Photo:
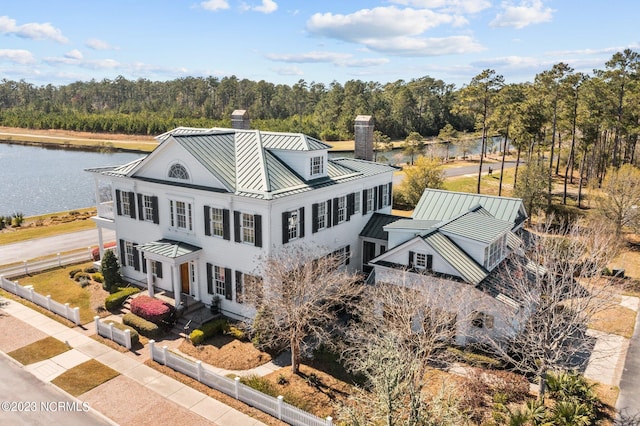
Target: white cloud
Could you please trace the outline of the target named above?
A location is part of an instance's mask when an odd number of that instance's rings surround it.
[[[200,3],[201,7],[207,10],[214,11],[226,9],[229,9],[229,4],[227,0],[208,0]]]
[[[338,66],[355,67],[367,67],[381,65],[389,62],[389,60],[385,58],[374,58],[356,59],[350,54],[333,52],[315,51],[299,54],[269,54],[265,56],[269,59],[275,61],[291,63],[330,63]]]
[[[491,7],[491,2],[487,0],[391,0],[392,3],[415,7],[418,8],[435,9],[439,9],[443,12],[460,13],[467,13],[474,14]]]
[[[503,12],[499,13],[494,20],[490,22],[490,26],[495,27],[513,27],[517,29],[523,28],[529,25],[542,23],[551,21],[554,10],[544,6],[542,0],[522,0],[519,5],[515,5],[510,1],[503,2],[501,6]]]
[[[68,52],[64,55],[65,57],[70,59],[79,60],[83,59],[83,55],[79,50],[75,49],[72,50]]]
[[[29,23],[21,25],[16,25],[16,20],[12,19],[7,16],[0,16],[0,33],[8,34],[12,34],[22,38],[37,40],[50,40],[62,43],[67,43],[68,39],[62,35],[62,32],[49,23]]]
[[[112,46],[107,42],[99,39],[91,38],[93,39],[88,39],[85,43],[86,46],[94,50],[117,50],[117,47]]]
[[[462,54],[478,52],[486,49],[482,45],[469,36],[452,36],[440,38],[433,37],[429,38],[399,37],[381,40],[367,40],[363,42],[371,49],[377,51],[400,56],[437,56],[455,54]]]
[[[23,65],[34,63],[35,61],[30,51],[19,49],[0,49],[0,62],[10,62]]]
[[[304,72],[299,68],[295,66],[290,67],[276,68],[272,69],[272,71],[273,71],[280,75],[287,76],[303,76]]]
[[[251,10],[264,13],[269,14],[276,11],[278,8],[278,6],[276,2],[272,0],[262,0],[262,5],[251,8]]]

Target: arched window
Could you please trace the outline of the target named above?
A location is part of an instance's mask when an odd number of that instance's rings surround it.
[[[178,179],[187,180],[189,179],[189,175],[185,167],[180,164],[176,163],[171,166],[168,173],[168,177]]]

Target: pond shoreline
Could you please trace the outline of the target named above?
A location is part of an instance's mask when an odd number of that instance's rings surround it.
[[[96,145],[86,144],[79,144],[61,141],[53,141],[49,142],[13,139],[0,139],[1,144],[12,145],[31,146],[48,149],[79,151],[105,153],[110,153],[119,152],[128,153],[147,154],[151,152],[143,150],[127,148],[116,146],[112,146],[105,144]]]

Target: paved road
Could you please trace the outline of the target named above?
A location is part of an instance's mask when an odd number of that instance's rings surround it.
[[[62,425],[73,426],[96,425],[112,425],[114,424],[101,418],[92,412],[91,407],[69,397],[50,384],[44,383],[9,360],[4,355],[0,355],[0,424],[7,425]]]
[[[640,314],[637,317],[634,333],[630,341],[625,363],[619,387],[620,393],[616,405],[616,409],[624,415],[632,416],[636,416],[637,424],[640,424],[640,389],[639,385],[640,381]]]
[[[477,176],[479,165],[472,165],[456,167],[446,168],[444,170],[445,177],[452,177],[468,175],[473,175]],[[484,163],[482,168],[483,173],[489,173],[489,167],[491,167],[494,172],[499,172],[500,168],[500,163]],[[401,183],[404,179],[405,175],[403,174],[398,174],[393,176],[393,184],[396,185]],[[516,166],[516,161],[514,160],[512,161],[505,161],[505,170]]]
[[[98,232],[96,228],[91,230],[81,231],[54,236],[30,240],[22,242],[3,245],[0,245],[0,265],[4,265],[19,262],[53,254],[70,251],[76,249],[85,249],[89,247],[98,245]],[[115,240],[115,232],[103,229],[103,237],[105,243]]]

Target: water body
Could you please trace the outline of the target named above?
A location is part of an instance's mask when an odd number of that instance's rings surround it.
[[[0,144],[0,215],[6,216],[17,212],[29,216],[95,206],[95,187],[92,175],[84,171],[85,168],[125,164],[142,156],[135,153],[107,153],[54,149],[30,146]]]

